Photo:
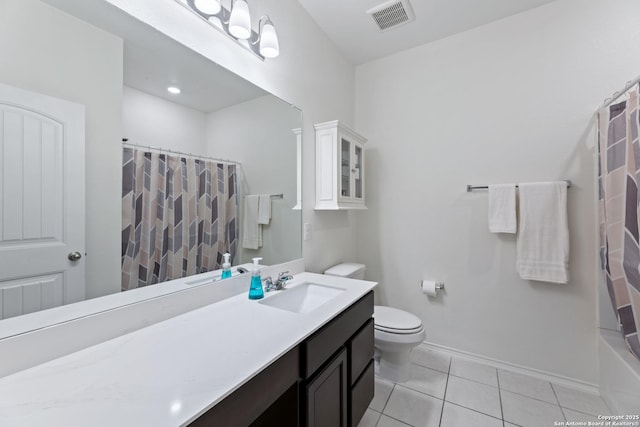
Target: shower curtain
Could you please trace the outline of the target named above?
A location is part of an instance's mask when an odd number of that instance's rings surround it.
[[[228,252],[235,256],[237,245],[238,226],[237,215],[237,183],[236,166],[199,159],[188,158],[125,147],[123,153],[122,232],[122,291],[204,272],[219,268],[224,253]]]
[[[631,351],[640,359],[640,345],[638,331],[640,324],[640,276],[639,213],[638,204],[640,197],[638,186],[640,182],[640,143],[639,136],[640,122],[638,102],[640,94],[640,84],[630,92],[629,100],[603,108],[598,112],[599,130],[598,162],[599,170],[600,248],[601,264],[606,280],[606,285],[618,319],[622,333]]]

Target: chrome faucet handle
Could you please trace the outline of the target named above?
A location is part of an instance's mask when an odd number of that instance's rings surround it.
[[[269,276],[261,280],[264,284],[265,292],[268,292],[276,289],[276,284],[273,282],[271,277]]]
[[[289,274],[289,271],[283,271],[285,272],[280,272],[278,275],[278,280],[290,280],[294,277]]]
[[[284,271],[284,272],[279,273],[278,278],[274,284],[277,290],[281,290],[285,289],[286,284],[288,281],[293,279],[293,278],[292,274],[291,276],[288,271]]]

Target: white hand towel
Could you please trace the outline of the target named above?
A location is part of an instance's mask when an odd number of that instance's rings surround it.
[[[491,233],[510,233],[515,234],[517,229],[516,212],[516,188],[515,184],[503,184],[499,185],[489,185],[489,228]]]
[[[260,195],[259,194],[258,215],[257,220],[259,224],[268,225],[271,219],[271,198],[269,194],[264,194]]]
[[[519,222],[519,232],[517,240],[517,269],[521,278],[526,279],[557,283],[568,283],[569,236],[567,210],[567,187],[566,182],[548,182],[546,183],[537,183],[519,184],[520,215]]]
[[[259,195],[247,195],[244,199],[243,240],[243,248],[250,249],[259,249],[262,245],[262,233],[261,226],[258,222]]]

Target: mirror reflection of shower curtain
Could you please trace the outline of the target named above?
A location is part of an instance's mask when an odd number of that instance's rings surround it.
[[[604,272],[607,286],[624,338],[631,351],[640,359],[640,344],[638,327],[640,327],[640,227],[638,202],[640,198],[639,188],[640,182],[640,110],[638,104],[640,93],[640,86],[636,85],[627,100],[601,109],[598,113],[599,135],[598,153],[599,157],[599,184],[600,250],[602,268]]]
[[[195,159],[127,147],[123,147],[122,238],[122,291],[209,271],[220,268],[224,252],[230,252],[235,259],[237,247],[238,224],[237,219],[237,183],[236,166],[202,159]]]

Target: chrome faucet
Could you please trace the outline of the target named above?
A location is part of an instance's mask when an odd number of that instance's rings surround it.
[[[276,290],[286,290],[286,283],[294,277],[290,275],[288,271],[286,271],[279,273],[277,280],[274,282],[270,276],[263,279],[265,286],[265,292],[268,292]]]

